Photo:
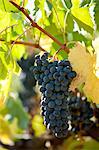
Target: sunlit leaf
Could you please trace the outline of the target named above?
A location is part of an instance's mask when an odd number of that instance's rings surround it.
[[[66,31],[71,32],[73,32],[74,24],[73,17],[69,11],[66,21]]]
[[[86,5],[89,5],[91,2],[91,0],[82,0],[80,6],[82,7]]]
[[[95,20],[97,27],[98,31],[99,29],[99,0],[94,0],[95,4],[95,10],[94,8],[95,14]]]
[[[52,11],[52,4],[47,0],[45,2],[45,6],[44,4],[45,8],[45,10],[48,17],[49,17]]]
[[[6,28],[6,27],[10,25],[10,16],[11,18],[10,13],[2,11],[1,9],[0,11],[0,31],[1,31]]]
[[[64,7],[70,9],[72,7],[71,0],[61,0],[62,4],[63,2]]]
[[[0,117],[0,139],[2,143],[12,145],[13,143],[14,138],[15,138],[16,133],[16,129],[17,127],[15,122],[14,125],[12,121],[12,124],[8,124],[10,123],[1,116]]]
[[[93,42],[93,46],[95,50],[96,54],[96,62],[95,73],[98,78],[99,78],[99,38],[96,38]]]
[[[23,55],[25,53],[25,49],[24,45],[14,45],[12,49],[12,54],[14,58],[20,59]]]
[[[87,31],[92,34],[94,29],[94,24],[92,18],[90,14],[89,8],[87,7],[80,7],[80,0],[72,0],[72,3],[73,5],[71,9],[71,12],[74,18],[74,19],[78,24],[80,28],[83,28]]]
[[[69,55],[69,59],[72,65],[73,69],[77,72],[77,76],[72,82],[70,88],[72,90],[76,90],[74,89],[78,87],[78,86],[83,84],[84,82],[84,85],[83,90],[86,96],[94,102],[98,104],[99,104],[99,79],[96,75],[95,73],[96,61],[96,55],[92,55],[85,50],[87,49],[80,44],[77,44],[71,51]]]
[[[7,73],[7,69],[3,63],[0,57],[0,80],[2,80],[6,78],[8,71]]]
[[[18,64],[15,62],[14,69],[14,73],[18,75],[21,73],[21,70]]]
[[[37,115],[35,115],[32,121],[32,127],[35,132],[35,135],[38,136],[39,136],[44,133],[46,129],[44,125],[43,124],[43,120],[41,116]]]
[[[0,9],[3,11],[9,12],[12,11],[18,12],[18,9],[12,5],[9,1],[10,0],[1,0],[0,3]],[[11,0],[18,4],[20,4],[21,0]]]

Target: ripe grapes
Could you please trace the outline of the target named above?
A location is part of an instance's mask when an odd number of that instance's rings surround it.
[[[94,123],[91,121],[91,117],[92,118],[94,114],[93,112],[93,108],[90,102],[88,102],[86,97],[85,96],[81,96],[80,92],[79,94],[78,92],[75,96],[74,93],[71,93],[68,98],[67,100],[68,102],[68,106],[70,113],[70,117],[71,125],[72,129],[71,130],[76,133],[77,132],[84,130],[86,130]]]
[[[40,86],[40,90],[42,93],[43,97],[41,101],[41,110],[42,114],[44,117],[44,123],[47,127],[49,129],[59,138],[64,137],[67,135],[69,126],[68,121],[68,115],[69,115],[67,102],[67,98],[68,96],[65,91],[69,88],[69,85],[74,77],[76,76],[76,72],[73,71],[69,61],[67,60],[57,61],[51,62],[48,58],[48,53],[44,53],[41,57],[39,56],[38,55],[35,59],[36,65],[37,66],[33,67],[33,73],[35,73],[35,78],[37,79],[38,83],[41,87]]]
[[[56,137],[61,138],[65,137],[68,133],[68,131],[74,132],[76,133],[82,130],[87,130],[89,126],[93,124],[91,120],[94,114],[93,112],[93,108],[89,102],[88,102],[86,97],[82,96],[79,92],[74,93],[70,91],[69,90],[69,86],[74,78],[76,77],[76,72],[72,70],[71,63],[67,60],[57,61],[51,62],[51,61],[48,57],[48,53],[44,53],[41,57],[39,56],[35,57],[36,66],[33,67],[33,71],[34,75],[37,80],[39,85],[40,85],[40,90],[42,94],[41,103],[41,114],[43,115],[44,119],[44,123],[48,129],[49,129],[53,132]]]

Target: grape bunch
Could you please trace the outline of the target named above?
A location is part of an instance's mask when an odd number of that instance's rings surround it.
[[[81,95],[79,92],[74,93],[70,91],[69,90],[69,86],[74,78],[76,77],[76,72],[72,70],[71,64],[68,60],[56,61],[52,62],[48,57],[48,53],[44,53],[41,57],[39,55],[35,58],[36,66],[33,67],[33,71],[34,75],[40,86],[40,90],[42,94],[41,101],[41,112],[44,118],[44,123],[47,127],[49,129],[53,132],[56,137],[61,138],[66,136],[68,132],[69,131],[77,133],[78,132],[82,130],[87,130],[93,123],[91,120],[94,114],[93,111],[93,107],[92,107],[90,102],[88,102],[86,97]]]
[[[36,92],[34,88],[36,85],[36,81],[34,77],[33,72],[32,74],[30,69],[32,65],[33,66],[34,66],[35,58],[35,56],[33,55],[28,57],[26,58],[28,59],[24,59],[23,56],[19,62],[18,60],[18,63],[22,70],[21,79],[22,83],[24,87],[24,90],[19,93],[19,97],[20,97],[22,101],[24,106],[28,109],[29,112],[31,108],[32,110],[33,104],[33,100],[32,102],[31,98],[36,95]]]
[[[86,97],[80,94],[79,92],[75,94],[72,92],[71,92],[68,97],[67,99],[68,103],[68,108],[70,113],[70,117],[69,119],[71,123],[71,131],[75,133],[76,133],[80,131],[87,131],[90,127],[91,126],[93,125],[93,121],[92,123],[91,119],[94,115],[93,110],[94,110],[90,102],[88,102]]]
[[[41,105],[41,110],[42,114],[44,117],[44,123],[47,127],[47,128],[51,130],[55,135],[56,136],[60,138],[65,136],[67,135],[69,126],[68,121],[69,112],[68,109],[68,100],[67,102],[68,95],[69,91],[68,93],[69,86],[73,78],[76,77],[76,72],[72,70],[72,68],[69,61],[67,60],[57,61],[51,62],[50,58],[49,60],[48,57],[48,53],[44,53],[40,58],[39,54],[35,59],[36,65],[37,66],[33,67],[33,73],[35,74],[35,78],[40,86],[40,91],[42,92]]]

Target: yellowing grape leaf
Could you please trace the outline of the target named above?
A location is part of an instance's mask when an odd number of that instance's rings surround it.
[[[93,62],[94,57],[92,56],[90,56],[90,54],[86,52],[85,46],[84,48],[83,46],[79,44],[75,44],[77,45],[71,50],[69,55],[69,59],[71,63],[73,68],[77,73],[77,77],[75,78],[73,83],[71,84],[75,84],[75,85],[74,89],[75,88],[81,83],[85,82],[87,76],[92,68]],[[76,83],[76,84],[74,83],[75,81]]]
[[[77,72],[77,76],[73,81],[70,86],[70,89],[74,91],[76,87],[77,89],[79,86],[80,85],[84,83],[84,88],[83,88],[85,95],[89,98],[94,102],[98,104],[99,104],[99,77],[98,79],[95,72],[96,62],[96,55],[91,55],[85,50],[87,49],[80,44],[78,42],[75,47],[72,49],[70,51],[69,55],[69,59],[72,65],[73,69]]]
[[[89,72],[91,73],[87,76],[85,84],[84,89],[83,89],[85,94],[91,99],[92,99],[92,101],[98,104],[99,104],[99,80],[95,75],[93,72]]]
[[[95,66],[96,71],[97,72],[95,72],[97,77],[99,78],[99,37],[97,38],[93,41],[93,46],[95,50],[96,54],[96,68]]]

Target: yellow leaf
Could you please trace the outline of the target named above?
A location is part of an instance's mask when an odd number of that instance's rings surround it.
[[[86,48],[82,46],[83,45],[77,43],[75,47],[71,50],[70,51],[69,55],[69,59],[72,65],[73,69],[77,72],[77,76],[73,81],[70,86],[70,90],[76,90],[74,89],[79,87],[78,86],[84,83],[85,84],[83,89],[86,96],[92,100],[94,102],[98,104],[99,104],[99,77],[98,79],[95,72],[96,64],[96,55],[92,55],[86,51]]]
[[[80,20],[80,21],[93,28],[94,25],[93,24],[91,17],[89,13],[89,11],[87,7],[85,8],[86,7],[82,8],[72,8],[71,11],[73,16]],[[79,12],[79,13],[78,14],[78,12]]]
[[[7,121],[6,122],[2,116],[0,116],[0,139],[2,143],[7,144],[11,144],[11,146],[13,142],[12,141],[12,137],[13,139],[10,127]]]
[[[71,0],[73,7],[79,7],[80,3],[80,0]]]
[[[18,128],[17,121],[15,118],[12,122],[9,123],[6,119],[1,116],[0,117],[0,141],[5,144],[12,145],[13,144],[13,140],[17,137],[18,132]]]
[[[98,104],[99,104],[99,80],[95,75],[93,72],[91,73],[87,76],[87,78],[85,84],[84,89],[83,89],[85,94],[91,99],[92,99],[92,101]]]
[[[71,13],[75,21],[76,21],[80,28],[83,28],[88,32],[92,34],[94,29],[94,23],[93,19],[91,15],[93,14],[91,13],[90,12],[89,7],[80,7],[80,2],[82,1],[78,0],[72,0],[72,2]]]
[[[10,13],[6,12],[0,10],[0,31],[1,31],[10,25]]]
[[[95,72],[97,77],[99,78],[99,37],[97,38],[93,41],[93,46],[95,50],[96,54],[96,65],[95,70],[96,68]]]
[[[36,137],[37,136],[39,136],[44,133],[46,129],[44,125],[43,124],[43,120],[41,116],[37,115],[35,115],[32,121],[32,128],[34,129]]]
[[[0,95],[0,107],[1,109],[4,105],[4,100],[3,96]]]

